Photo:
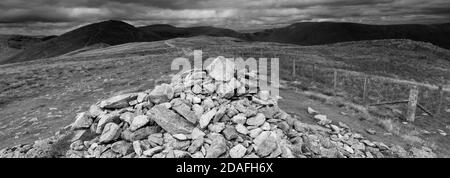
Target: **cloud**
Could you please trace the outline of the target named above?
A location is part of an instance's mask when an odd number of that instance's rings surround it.
[[[80,25],[98,21],[112,19],[123,20],[136,25],[146,25],[156,23],[166,23],[181,26],[208,25],[238,29],[264,28],[281,26],[304,21],[344,21],[379,24],[404,23],[434,23],[447,22],[450,17],[450,1],[446,0],[317,0],[75,0],[1,0],[0,5],[0,33],[12,33],[21,26],[36,33],[44,34],[57,31],[61,33]]]

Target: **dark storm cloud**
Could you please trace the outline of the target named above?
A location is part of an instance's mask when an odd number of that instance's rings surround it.
[[[62,32],[83,24],[102,20],[113,19],[124,20],[135,25],[145,25],[155,23],[167,23],[180,26],[209,25],[239,29],[263,28],[286,25],[297,22],[306,21],[345,21],[380,24],[403,23],[431,23],[448,22],[450,18],[450,1],[446,0],[0,0],[0,33],[8,31],[13,23],[16,29],[22,27],[35,32],[42,28],[45,34],[45,27]]]

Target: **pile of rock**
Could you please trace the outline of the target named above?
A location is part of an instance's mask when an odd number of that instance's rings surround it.
[[[343,123],[336,124],[311,108],[307,110],[317,121],[318,125],[307,124],[281,110],[277,105],[277,98],[271,97],[268,91],[260,90],[252,79],[256,77],[255,73],[242,73],[238,74],[233,70],[229,70],[234,64],[220,57],[215,60],[204,70],[193,70],[185,73],[171,83],[157,86],[152,90],[140,93],[134,93],[119,95],[97,103],[91,106],[89,111],[78,114],[71,128],[75,134],[70,143],[70,149],[65,153],[65,157],[105,158],[118,157],[134,158],[139,157],[150,158],[181,158],[185,157],[200,158],[273,158],[336,157],[340,158],[351,157],[364,157],[368,158],[377,157],[408,157],[412,155],[399,146],[389,147],[383,143],[366,140],[360,134],[354,133]],[[7,152],[11,153],[11,149],[3,150],[3,156]]]

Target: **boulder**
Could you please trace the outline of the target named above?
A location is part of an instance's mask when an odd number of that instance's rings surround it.
[[[183,99],[175,99],[171,101],[172,107],[172,109],[182,116],[187,120],[193,124],[195,124],[197,123],[199,119],[195,112],[191,111],[191,107],[186,104],[186,103],[181,100]]]
[[[153,120],[161,127],[168,132],[172,134],[179,134],[177,133],[189,134],[191,133],[194,127],[190,122],[183,118],[179,115],[164,106],[160,105],[157,105],[148,111],[148,114],[152,120]]]

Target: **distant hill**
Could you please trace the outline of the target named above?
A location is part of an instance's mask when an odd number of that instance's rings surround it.
[[[9,59],[10,57],[15,55],[19,53],[25,49],[37,43],[42,42],[48,40],[52,38],[52,36],[47,36],[49,37],[43,36],[35,36],[15,35],[0,35],[0,62]]]
[[[148,32],[144,32],[129,24],[119,21],[109,20],[111,21],[107,21],[91,24],[66,33],[60,36],[52,38],[44,42],[36,44],[24,50],[18,54],[3,62],[8,63],[32,60],[41,58],[45,58],[57,56],[71,52],[95,44],[103,43],[110,45],[115,45],[133,42],[140,42],[161,40],[162,38],[155,34]]]
[[[135,27],[122,21],[109,20],[84,26],[59,36],[52,36],[44,38],[46,41],[37,43],[19,52],[15,51],[17,54],[6,59],[0,60],[0,64],[17,62],[59,56],[73,51],[90,49],[92,45],[98,44],[115,45],[133,42],[148,42],[183,37],[204,36],[227,37],[232,37],[250,41],[274,42],[304,45],[318,45],[342,42],[369,40],[392,39],[406,39],[423,42],[428,42],[443,48],[450,49],[450,23],[443,24],[421,25],[408,24],[404,25],[372,25],[352,23],[322,22],[308,22],[296,23],[285,27],[279,28],[268,29],[256,32],[239,32],[229,29],[205,26],[197,27],[177,27],[165,24],[158,24],[139,27]]]
[[[138,28],[144,31],[154,33],[164,38],[164,39],[168,39],[182,37],[190,37],[203,35],[207,36],[224,37],[228,37],[243,38],[246,36],[245,35],[230,29],[223,28],[219,28],[207,26],[193,27],[176,27],[171,25],[163,24],[154,24],[156,25],[151,25],[147,26],[139,27]]]
[[[429,42],[435,45],[448,49],[450,49],[450,23],[443,24],[423,25],[405,24],[407,25],[371,25],[351,23],[321,22],[304,22],[294,24],[281,28],[270,29],[258,32],[252,33],[248,35],[248,40],[257,41],[265,41],[306,45],[317,45],[341,42],[386,39],[407,39],[424,42]]]

